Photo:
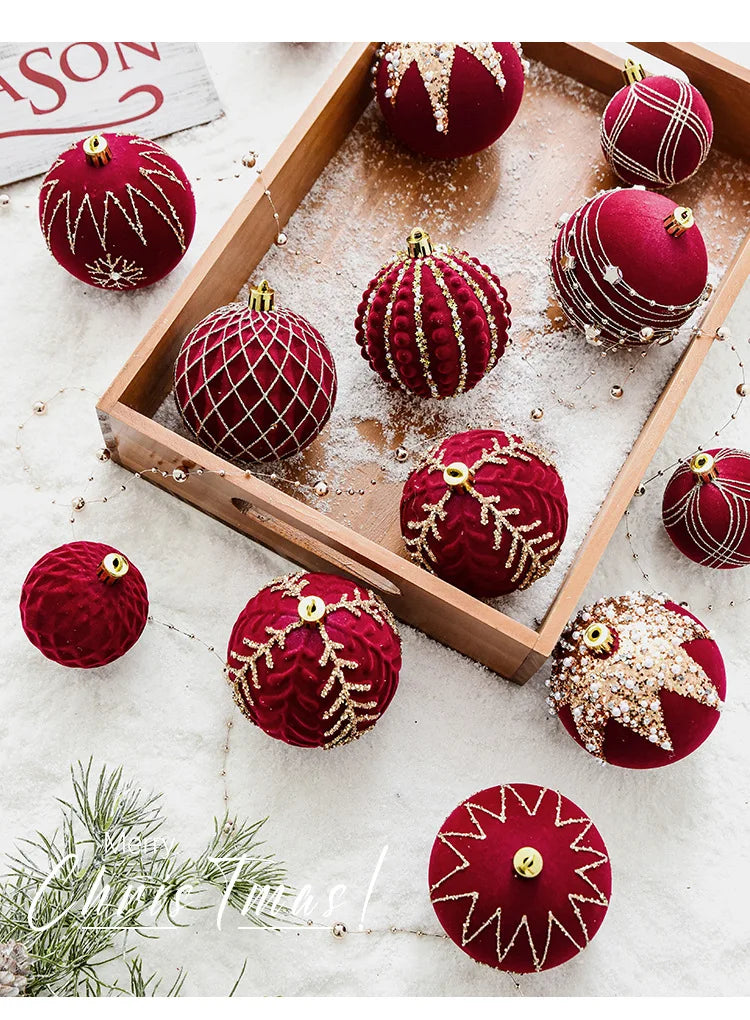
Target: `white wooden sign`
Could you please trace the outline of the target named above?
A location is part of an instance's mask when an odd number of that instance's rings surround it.
[[[0,186],[47,170],[58,153],[75,141],[99,129],[111,129],[153,138],[215,119],[222,114],[220,101],[199,48],[193,43],[77,42],[69,43],[0,43]]]

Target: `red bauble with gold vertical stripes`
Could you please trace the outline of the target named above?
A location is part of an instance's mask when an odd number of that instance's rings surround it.
[[[470,390],[497,364],[509,342],[510,308],[506,291],[493,271],[472,256],[444,245],[432,245],[428,233],[417,227],[407,239],[408,250],[384,266],[368,285],[358,309],[356,338],[363,356],[383,380],[403,391],[423,397],[447,398]]]

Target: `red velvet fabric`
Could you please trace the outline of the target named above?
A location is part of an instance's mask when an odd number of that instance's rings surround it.
[[[664,491],[662,507],[662,518],[668,535],[679,551],[698,564],[718,569],[733,569],[750,564],[750,453],[732,448],[717,448],[707,451],[715,459],[718,478],[702,484],[690,468],[690,461],[683,462],[672,475]]]
[[[416,152],[431,158],[452,159],[479,152],[495,142],[507,129],[516,115],[522,99],[524,87],[524,72],[520,57],[511,43],[493,42],[494,49],[501,54],[503,71],[506,81],[504,89],[499,87],[491,74],[475,57],[458,46],[451,73],[448,103],[448,130],[444,133],[438,132],[429,97],[416,63],[412,63],[400,84],[394,105],[384,94],[388,86],[388,77],[384,59],[378,63],[375,81],[377,98],[386,123],[401,143]]]
[[[228,676],[234,687],[236,702],[245,715],[271,737],[299,747],[327,747],[347,743],[368,731],[386,710],[396,691],[401,663],[401,643],[393,621],[382,601],[365,587],[333,574],[308,573],[282,578],[263,589],[250,600],[237,619],[230,638],[227,652]],[[320,623],[301,623],[298,611],[299,598],[316,595],[330,607],[346,601],[355,607],[330,609]],[[243,667],[243,659],[260,646],[268,646],[268,657],[261,653],[257,663],[257,682],[252,678],[252,668],[246,668],[244,680],[238,673]],[[291,627],[282,644],[268,639],[271,632]],[[327,653],[321,629],[323,625],[334,648],[333,657]],[[357,607],[358,596],[367,605]],[[336,673],[337,662],[342,663],[340,673]]]
[[[447,397],[472,389],[497,362],[504,352],[508,339],[511,309],[505,289],[491,270],[465,252],[442,250],[438,247],[431,255],[412,259],[400,257],[385,266],[369,284],[363,295],[355,322],[356,336],[362,355],[383,380],[394,386],[423,397]]]
[[[720,713],[715,709],[671,691],[661,690],[659,694],[664,720],[674,748],[668,752],[612,719],[607,722],[603,751],[604,759],[609,764],[632,769],[647,769],[665,766],[685,758],[699,747],[709,736],[719,721]],[[723,659],[715,640],[699,639],[685,642],[683,648],[703,669],[714,685],[723,703],[726,696],[726,675]],[[566,730],[580,746],[584,746],[567,706],[562,706],[557,713]],[[696,616],[677,604],[667,600],[665,604],[668,609],[702,623]]]
[[[713,135],[713,125],[710,111],[701,94],[694,86],[666,76],[652,76],[621,89],[612,97],[603,114],[601,131],[603,152],[614,172],[626,183],[658,188],[670,187],[687,179],[697,170],[707,156]]]
[[[495,521],[491,513],[483,522],[483,505],[463,488],[455,488],[443,508],[445,516],[435,521],[439,539],[431,529],[426,539],[427,562],[438,576],[479,598],[490,598],[525,587],[548,570],[558,555],[567,530],[568,508],[563,482],[555,467],[545,461],[543,452],[530,444],[522,459],[502,454],[511,441],[525,443],[522,439],[497,430],[472,430],[447,438],[429,454],[424,464],[413,471],[405,484],[400,507],[401,531],[406,541],[418,533],[411,525],[423,522],[429,517],[429,507],[437,504],[449,488],[443,476],[443,468],[460,461],[470,468],[492,452],[495,442],[499,450],[498,459],[506,459],[507,463],[483,463],[474,473],[472,487],[484,497],[499,497],[495,504],[499,510],[517,509],[518,513],[507,516],[508,526],[501,529],[499,545],[495,548]],[[534,544],[521,566],[523,543],[550,533],[550,538]],[[534,571],[534,554],[554,545],[538,572]],[[530,525],[538,524],[522,534],[518,543],[511,529]]]
[[[126,653],[138,640],[147,622],[149,604],[146,584],[139,570],[130,561],[128,573],[112,584],[106,584],[97,577],[97,569],[107,555],[119,551],[102,543],[78,541],[57,548],[44,555],[30,570],[23,584],[20,602],[21,622],[27,637],[46,657],[64,666],[88,669],[105,665]]]
[[[706,247],[697,223],[677,238],[668,234],[663,221],[676,209],[676,204],[666,196],[643,190],[614,189],[586,202],[561,228],[553,249],[551,264],[553,278],[563,310],[580,329],[588,323],[599,328],[601,341],[636,345],[642,342],[638,334],[642,327],[651,327],[655,332],[655,339],[666,338],[690,317],[706,286],[708,266]],[[622,282],[612,284],[603,278],[607,266],[618,267],[622,275]],[[566,253],[575,259],[573,267],[564,270],[561,260]]]
[[[185,423],[204,446],[239,464],[281,460],[302,450],[314,440],[330,418],[337,392],[337,379],[333,357],[321,334],[304,318],[288,310],[257,311],[238,303],[216,310],[196,325],[184,340],[175,365],[175,400]]]
[[[586,814],[569,799],[555,791],[526,783],[488,788],[467,799],[451,813],[441,827],[432,849],[429,867],[430,898],[440,923],[451,939],[474,960],[499,969],[519,973],[547,970],[567,961],[588,945],[603,922],[611,895],[611,869],[604,840]],[[518,876],[512,866],[515,852],[529,846],[540,852],[543,862],[541,873],[531,879]]]
[[[50,252],[67,271],[85,283],[107,289],[128,290],[147,286],[161,279],[179,263],[192,239],[195,222],[195,202],[189,181],[180,165],[157,143],[137,136],[105,132],[112,155],[111,161],[102,167],[88,164],[82,146],[85,139],[77,142],[59,156],[45,177],[40,190],[39,207],[40,224]]]

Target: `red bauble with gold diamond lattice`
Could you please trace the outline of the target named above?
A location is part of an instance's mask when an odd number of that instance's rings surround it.
[[[228,644],[226,675],[238,706],[248,718],[270,736],[294,746],[331,748],[349,743],[371,729],[386,710],[396,691],[401,663],[401,643],[392,615],[380,598],[367,588],[334,574],[298,573],[278,578],[250,600],[237,619]]]
[[[294,455],[309,445],[327,423],[334,405],[337,389],[337,378],[333,357],[321,334],[304,318],[286,309],[274,309],[272,288],[265,281],[251,290],[249,306],[236,303],[217,309],[200,322],[183,341],[175,366],[175,400],[185,423],[203,445],[231,461],[242,463],[272,462]]]
[[[452,43],[448,42],[389,42],[380,47],[373,70],[376,93],[384,119],[395,136],[413,151],[432,158],[451,159],[479,152],[495,142],[507,129],[516,115],[523,97],[525,64],[518,44],[503,42]]]
[[[668,535],[679,551],[698,564],[717,569],[731,569],[750,565],[750,454],[739,449],[718,448],[699,452],[678,467],[668,482],[663,496],[662,517]]]
[[[181,166],[158,143],[133,135],[106,132],[77,142],[60,155],[45,177],[40,190],[39,221],[49,250],[62,267],[83,282],[105,289],[130,290],[148,286],[165,276],[180,262],[192,239],[195,223],[195,203],[190,183]]]
[[[567,531],[568,510],[563,481],[545,451],[520,437],[493,430],[473,430],[450,437],[428,452],[405,484],[400,507],[401,531],[414,562],[476,597],[487,598],[526,588],[551,570]]]
[[[548,683],[550,712],[556,713],[571,736],[592,755],[604,762],[628,768],[643,769],[664,766],[688,756],[704,742],[715,727],[726,692],[726,680],[723,660],[713,637],[692,613],[664,597],[637,592],[603,599],[584,608],[564,632],[555,651],[553,669]]]
[[[506,291],[492,271],[469,254],[441,245],[433,246],[427,233],[419,227],[407,239],[408,250],[386,264],[370,282],[362,297],[355,323],[357,342],[365,359],[383,380],[405,392],[424,397],[445,398],[471,390],[498,362],[507,346],[511,310]]]
[[[441,926],[456,945],[475,961],[512,973],[538,972],[558,966],[581,952],[600,928],[607,911],[611,894],[611,869],[606,846],[594,823],[580,808],[559,792],[530,784],[514,784],[484,789],[460,804],[445,820],[434,842],[429,865],[429,885],[431,901]]]

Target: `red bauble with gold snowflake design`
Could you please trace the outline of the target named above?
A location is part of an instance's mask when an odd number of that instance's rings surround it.
[[[434,843],[429,865],[429,892],[438,920],[450,938],[471,958],[488,966],[515,973],[539,972],[562,964],[584,949],[600,928],[607,911],[611,894],[611,868],[605,844],[590,818],[562,793],[529,784],[514,784],[484,789],[460,804],[443,823]]]
[[[603,599],[584,608],[564,632],[555,651],[548,704],[577,743],[602,762],[635,769],[654,768],[670,764],[689,755],[705,741],[715,727],[726,692],[725,666],[712,636],[694,615],[665,597],[638,592]]]
[[[735,448],[717,448],[697,453],[677,468],[665,488],[662,506],[662,518],[668,535],[679,551],[698,564],[717,569],[731,569],[750,565],[750,453]]]
[[[200,443],[217,454],[237,463],[255,463],[280,460],[296,454],[312,443],[329,419],[337,394],[337,377],[333,357],[323,337],[306,319],[287,309],[274,308],[274,293],[265,280],[250,290],[249,304],[234,303],[215,310],[198,323],[183,341],[175,365],[174,397],[184,422]]]
[[[427,232],[417,227],[407,239],[408,250],[386,264],[370,282],[362,297],[355,323],[357,341],[363,356],[382,379],[403,391],[423,397],[445,398],[470,390],[497,364],[509,342],[510,308],[506,290],[491,270],[469,254],[441,245],[433,246]]]
[[[518,44],[503,42],[389,42],[379,48],[373,71],[376,94],[384,119],[395,136],[413,151],[432,158],[451,159],[479,152],[495,142],[508,128],[517,114],[523,96],[526,65]]]
[[[248,718],[270,736],[294,746],[330,748],[347,744],[371,729],[386,710],[396,691],[401,663],[401,644],[393,616],[379,597],[363,586],[333,574],[298,573],[278,578],[252,598],[237,619],[229,641],[226,674],[238,706]]]
[[[495,430],[473,430],[451,436],[429,451],[405,483],[400,510],[402,535],[414,562],[476,597],[487,598],[526,588],[547,573],[555,562],[567,530],[568,506],[562,479],[544,450],[520,437]]]
[[[137,136],[107,132],[77,142],[59,156],[45,177],[40,190],[39,221],[49,250],[62,267],[83,282],[105,289],[132,290],[153,284],[174,269],[185,253],[194,233],[195,203],[191,186],[180,164],[157,143]]]

